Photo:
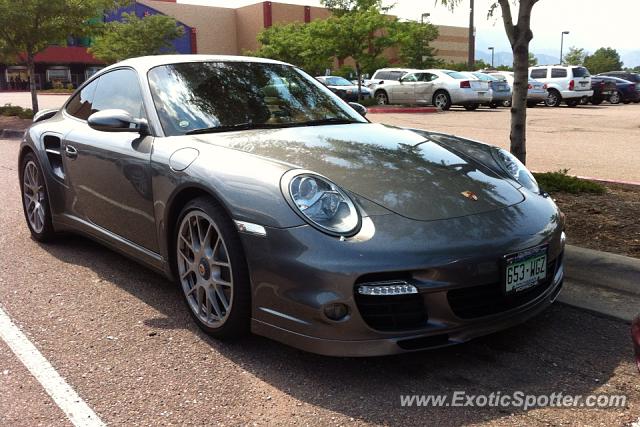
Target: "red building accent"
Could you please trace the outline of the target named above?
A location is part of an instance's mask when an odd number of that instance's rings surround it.
[[[50,46],[41,52],[35,55],[34,59],[34,63],[62,64],[70,64],[74,63],[102,65],[103,63],[94,57],[88,52],[86,47],[74,46]],[[22,62],[26,62],[26,54],[20,55]]]
[[[263,2],[263,22],[264,28],[268,28],[272,26],[272,4],[270,1],[267,1]]]
[[[192,27],[191,28],[190,33],[191,53],[196,55],[197,51],[197,37],[196,28]]]
[[[310,6],[305,6],[304,9],[304,21],[305,23],[309,23],[311,20],[311,10]]]

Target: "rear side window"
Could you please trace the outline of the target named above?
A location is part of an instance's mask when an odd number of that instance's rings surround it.
[[[378,80],[379,79],[383,80],[387,78],[388,74],[386,71],[379,71],[378,73],[377,71],[372,79]]]
[[[75,117],[86,121],[92,113],[92,105],[95,91],[98,83],[98,79],[96,79],[80,90],[68,103],[66,109],[67,113]]]
[[[402,71],[391,71],[390,70],[389,75],[387,78],[389,80],[395,80],[397,81],[407,73]]]
[[[573,67],[572,70],[573,76],[576,77],[588,77],[591,75],[590,74],[587,68],[583,67]]]
[[[551,78],[562,78],[567,77],[567,70],[563,68],[553,68],[551,72]]]
[[[128,69],[121,69],[104,74],[100,77],[98,86],[95,92],[92,107],[93,112],[109,109],[121,109],[126,111],[131,114],[134,118],[141,118],[145,116],[143,105],[142,96],[136,73],[132,70]]]
[[[444,73],[455,79],[462,80],[469,79],[465,75],[459,72],[453,71],[448,71]]]
[[[640,83],[640,74],[632,73],[630,73],[627,79],[627,80],[632,81],[638,83]]]
[[[534,79],[541,78],[546,78],[547,74],[547,69],[543,68],[541,69],[533,69],[531,72],[530,77]]]

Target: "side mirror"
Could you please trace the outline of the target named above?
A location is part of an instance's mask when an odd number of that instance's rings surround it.
[[[368,110],[366,107],[361,104],[353,102],[349,102],[348,104],[362,116],[365,117],[368,111]]]
[[[144,135],[148,133],[148,122],[144,119],[136,119],[129,112],[119,109],[110,109],[93,113],[88,119],[88,123],[90,127],[96,130],[106,132],[137,132]]]

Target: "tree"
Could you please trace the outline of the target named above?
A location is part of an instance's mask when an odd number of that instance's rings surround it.
[[[502,13],[503,24],[512,49],[514,61],[514,81],[511,112],[510,151],[522,162],[526,163],[526,102],[528,87],[528,76],[529,44],[533,37],[531,29],[531,12],[538,0],[519,0],[512,5],[510,0],[491,0],[488,13],[490,17],[499,7]],[[440,0],[442,4],[446,5],[453,9],[463,0]],[[517,14],[517,24],[513,20],[515,11]]]
[[[571,65],[582,65],[584,61],[586,54],[583,48],[578,48],[572,45],[569,49],[567,54],[561,59],[561,63]]]
[[[332,11],[332,16],[318,23],[322,26],[322,34],[331,47],[335,57],[341,60],[351,57],[354,61],[356,76],[358,83],[358,98],[361,99],[361,78],[363,66],[369,66],[376,63],[383,51],[395,43],[390,34],[390,29],[393,24],[392,18],[382,14],[389,8],[383,8],[380,0],[321,0],[321,3]]]
[[[391,31],[391,36],[393,40],[397,45],[399,49],[399,58],[404,65],[408,67],[421,69],[432,68],[439,65],[440,61],[435,58],[434,48],[430,47],[430,43],[437,39],[438,35],[438,28],[432,24],[409,21],[404,22],[396,22]]]
[[[609,71],[620,70],[623,68],[623,64],[617,51],[612,48],[600,48],[595,51],[593,55],[587,55],[584,60],[584,66],[593,74],[597,74]]]
[[[323,74],[326,69],[331,67],[333,61],[332,56],[332,49],[322,33],[323,29],[320,21],[315,20],[307,24],[295,22],[288,24],[277,24],[263,30],[257,35],[261,47],[254,51],[245,51],[246,55],[276,59],[293,64],[314,75]]]
[[[107,63],[114,63],[132,57],[174,52],[172,42],[184,34],[184,28],[178,25],[175,19],[166,15],[154,14],[139,18],[133,13],[123,13],[121,21],[114,21],[104,24],[101,33],[95,37],[93,44],[89,50],[95,57]]]
[[[22,58],[26,61],[29,75],[33,112],[38,112],[38,104],[35,80],[35,69],[34,56],[51,44],[63,42],[70,35],[81,35],[89,32],[93,29],[86,22],[92,17],[101,16],[104,10],[116,7],[121,4],[120,0],[23,0],[19,1],[11,0],[0,0],[0,37],[5,55]]]
[[[530,67],[538,65],[538,60],[533,53],[529,52],[528,55],[528,66]]]
[[[511,72],[513,71],[513,67],[508,65],[500,65],[496,67],[496,70],[501,71],[507,71]]]

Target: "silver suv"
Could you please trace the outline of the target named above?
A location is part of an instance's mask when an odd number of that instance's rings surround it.
[[[591,77],[587,68],[580,66],[570,66],[555,65],[551,66],[537,66],[529,68],[529,78],[537,80],[541,82],[546,83],[548,95],[545,103],[549,106],[558,106],[564,101],[570,107],[574,107],[578,105],[584,97],[585,100],[593,95],[593,90],[591,90]]]

